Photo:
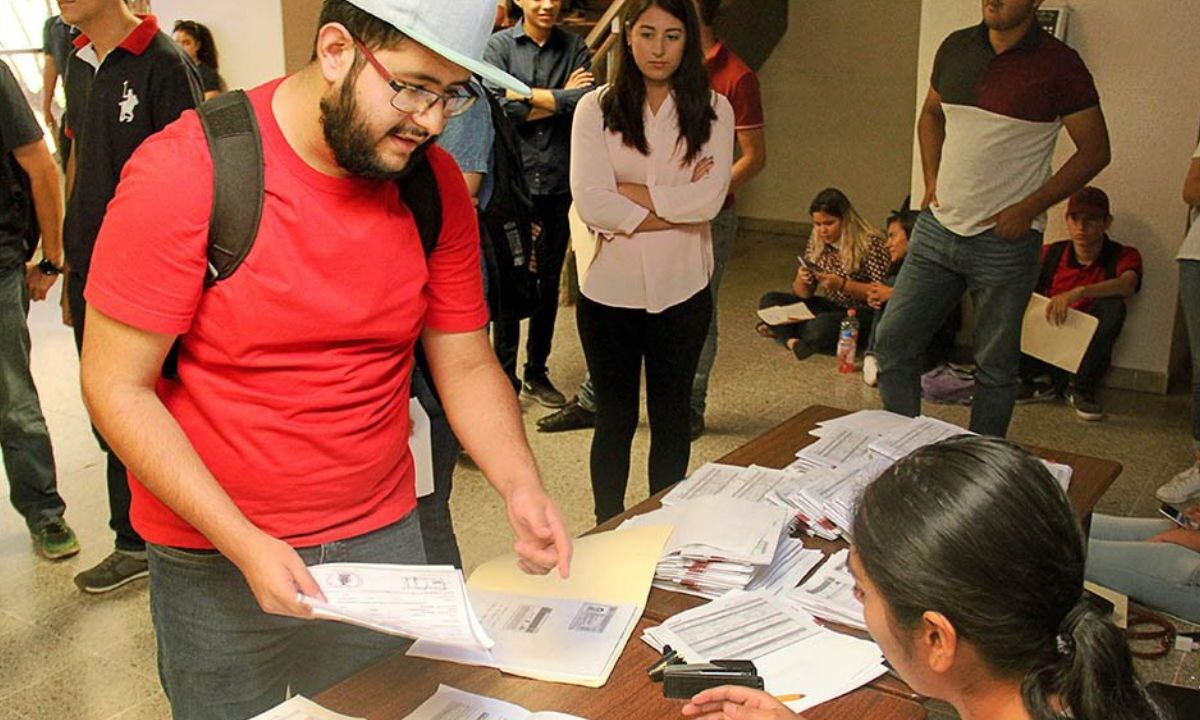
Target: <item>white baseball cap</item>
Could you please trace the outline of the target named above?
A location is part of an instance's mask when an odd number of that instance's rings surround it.
[[[347,0],[358,8],[388,23],[411,39],[444,58],[495,84],[525,96],[531,96],[531,91],[526,85],[509,74],[482,60],[483,54],[492,29],[496,5],[495,0]]]

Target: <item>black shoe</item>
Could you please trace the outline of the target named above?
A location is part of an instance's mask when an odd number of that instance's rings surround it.
[[[94,567],[75,575],[74,583],[83,591],[94,594],[104,593],[118,588],[128,583],[148,576],[147,560],[116,550]]]
[[[522,386],[520,396],[534,400],[545,407],[554,408],[560,408],[568,404],[565,396],[554,387],[546,375],[539,376],[527,376]]]
[[[1104,416],[1102,407],[1095,397],[1093,393],[1072,388],[1066,393],[1067,401],[1082,420],[1093,421],[1103,420]]]
[[[35,549],[39,555],[51,560],[58,560],[76,555],[79,551],[80,547],[74,532],[61,517],[53,517],[30,531]]]
[[[561,409],[557,411],[539,419],[536,424],[539,432],[552,433],[592,428],[595,426],[595,413],[582,407],[574,398]]]
[[[699,413],[694,410],[689,410],[689,436],[692,441],[697,440],[705,431],[705,423],[703,414]]]
[[[1017,391],[1016,404],[1029,404],[1056,400],[1059,394],[1057,389],[1052,383],[1042,380],[1022,380],[1018,385]]]

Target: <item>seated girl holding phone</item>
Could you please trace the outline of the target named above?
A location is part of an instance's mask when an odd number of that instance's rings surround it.
[[[850,565],[869,631],[892,666],[915,692],[951,703],[961,717],[994,720],[1165,720],[1137,680],[1124,634],[1083,595],[1085,548],[1081,529],[1066,496],[1042,463],[1015,445],[994,437],[960,436],[918,450],[893,466],[865,490],[854,517]],[[697,694],[682,710],[683,716],[705,720],[794,720],[798,717],[770,694],[746,688],[725,686]]]
[[[805,359],[815,352],[832,353],[836,350],[840,325],[850,308],[855,309],[860,325],[860,338],[864,342],[869,333],[872,311],[868,299],[872,286],[885,278],[892,261],[880,233],[859,214],[840,190],[830,188],[819,192],[809,207],[813,229],[792,285],[792,292],[768,292],[760,300],[759,308],[787,305],[803,300],[815,317],[811,320],[781,325],[758,324],[760,335],[771,337],[791,350],[797,359]]]

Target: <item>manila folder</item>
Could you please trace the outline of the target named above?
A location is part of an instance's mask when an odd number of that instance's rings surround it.
[[[1023,322],[1021,341],[1021,352],[1072,373],[1076,374],[1098,325],[1098,321],[1095,317],[1073,309],[1069,310],[1065,322],[1058,326],[1052,325],[1046,317],[1046,309],[1050,301],[1046,296],[1034,293],[1026,310]]]

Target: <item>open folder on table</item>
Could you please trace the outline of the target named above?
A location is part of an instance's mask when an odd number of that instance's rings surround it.
[[[644,608],[659,557],[673,529],[668,525],[617,530],[583,537],[575,540],[570,577],[563,581],[555,572],[539,577],[521,573],[512,554],[496,558],[479,567],[467,582],[468,594],[484,628],[496,644],[487,651],[420,640],[409,649],[408,655],[497,668],[504,672],[547,681],[599,687],[607,681]]]
[[[1034,292],[1024,315],[1021,340],[1021,352],[1072,373],[1077,372],[1098,325],[1098,321],[1095,317],[1073,309],[1069,310],[1065,322],[1055,327],[1046,317],[1046,310],[1050,300],[1045,296]]]
[[[769,325],[781,325],[792,324],[813,319],[815,316],[803,301],[787,305],[775,306],[759,309],[757,313],[760,319]]]

